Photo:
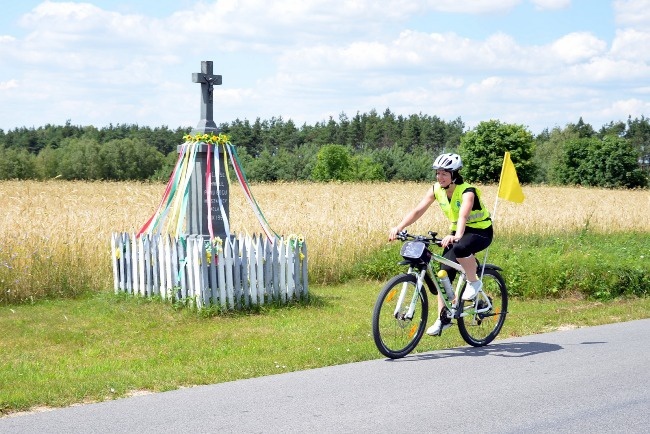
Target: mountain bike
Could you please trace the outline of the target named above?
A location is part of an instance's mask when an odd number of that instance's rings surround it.
[[[440,314],[441,323],[446,324],[456,321],[461,336],[468,344],[477,347],[485,346],[495,339],[502,327],[506,317],[508,300],[505,282],[500,273],[501,268],[492,264],[478,264],[478,273],[483,283],[483,289],[470,301],[461,300],[467,279],[462,266],[432,251],[431,246],[436,245],[441,247],[441,239],[437,238],[437,232],[428,232],[428,236],[420,235],[411,235],[402,230],[396,237],[404,242],[399,253],[403,259],[399,264],[408,266],[408,272],[395,276],[386,283],[380,292],[373,310],[372,325],[373,337],[378,350],[384,355],[393,359],[402,358],[408,354],[416,347],[423,335],[427,325],[429,305],[426,289],[435,296],[440,295],[444,305]],[[444,264],[458,271],[455,290],[446,276],[446,272],[440,269],[440,264]],[[439,271],[434,273],[434,264]]]

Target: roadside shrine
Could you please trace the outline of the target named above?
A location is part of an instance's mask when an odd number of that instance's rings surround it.
[[[222,76],[213,74],[212,61],[202,61],[201,72],[192,74],[192,81],[201,84],[201,118],[195,130],[184,138],[185,142],[178,147],[178,158],[157,209],[136,234],[113,233],[111,238],[112,260],[115,292],[185,302],[200,308],[212,305],[225,309],[236,309],[273,302],[283,303],[308,297],[307,260],[307,248],[305,240],[298,237],[282,238],[271,229],[253,195],[234,147],[225,135],[220,133],[213,119],[214,86],[222,84]],[[262,229],[262,233],[253,235],[232,234],[230,229],[229,200],[231,172],[238,182]]]

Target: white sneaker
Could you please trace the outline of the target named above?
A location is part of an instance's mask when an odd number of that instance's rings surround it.
[[[473,300],[481,289],[482,289],[482,282],[479,280],[474,282],[469,282],[468,280],[464,293],[463,291],[462,300],[467,301]]]
[[[442,331],[452,326],[453,325],[452,323],[448,323],[443,326],[443,325],[440,319],[437,319],[433,325],[427,329],[427,334],[433,336],[440,336]]]

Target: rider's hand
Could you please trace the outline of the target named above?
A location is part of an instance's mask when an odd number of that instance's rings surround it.
[[[458,237],[454,235],[447,235],[442,239],[441,244],[442,247],[445,248],[450,245],[459,241],[460,237]]]
[[[389,232],[388,240],[390,241],[394,241],[397,237],[397,235],[402,229],[397,226],[390,229]]]

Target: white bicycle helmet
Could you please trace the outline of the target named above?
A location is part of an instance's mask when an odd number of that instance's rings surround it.
[[[461,157],[457,154],[449,153],[439,155],[432,165],[433,170],[441,169],[453,172],[457,171],[463,167]]]

